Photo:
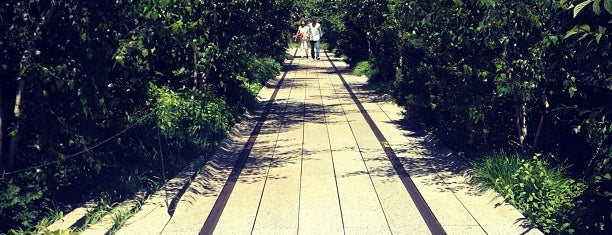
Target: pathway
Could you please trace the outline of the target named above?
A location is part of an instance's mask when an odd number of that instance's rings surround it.
[[[338,58],[321,56],[321,61],[297,57],[286,65],[285,72],[260,92],[259,98],[265,106],[235,127],[217,154],[199,173],[180,197],[168,198],[165,190],[161,191],[144,204],[141,211],[129,220],[117,234],[378,234],[503,234],[540,233],[537,229],[530,229],[522,215],[511,206],[506,204],[491,191],[477,188],[469,180],[467,169],[450,151],[435,145],[425,136],[400,126],[402,109],[369,90],[365,78],[347,74],[347,65]]]

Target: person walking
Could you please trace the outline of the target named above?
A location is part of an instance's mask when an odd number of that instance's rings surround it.
[[[311,18],[312,22],[308,25],[309,32],[308,30],[308,35],[310,42],[311,54],[313,59],[315,59],[315,57],[318,61],[320,58],[319,56],[320,52],[320,42],[323,32],[322,34],[321,26],[317,21],[316,15]]]
[[[306,21],[307,20],[301,19],[300,24],[296,33],[294,37],[295,37],[295,42],[300,41],[300,49],[304,49],[305,58],[308,58],[308,53],[309,41],[308,36],[309,28]]]

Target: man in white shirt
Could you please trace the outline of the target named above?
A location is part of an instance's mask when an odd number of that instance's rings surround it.
[[[317,23],[317,19],[314,15],[312,18],[312,22],[308,24],[309,31],[308,34],[310,42],[311,54],[313,59],[315,59],[319,60],[320,45],[319,41],[321,40],[322,33],[321,28],[321,24]]]

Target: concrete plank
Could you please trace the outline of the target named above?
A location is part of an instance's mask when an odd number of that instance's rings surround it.
[[[282,119],[286,119],[291,118],[290,122],[285,120],[280,131],[274,154],[274,159],[271,163],[266,182],[253,228],[253,234],[269,234],[279,232],[285,232],[293,234],[297,233],[298,226],[300,187],[301,161],[303,138],[304,133],[303,126],[303,106],[305,94],[305,89],[301,88],[292,88],[288,103],[293,105],[288,106]],[[292,114],[289,118],[287,115],[288,112]]]
[[[365,172],[347,175],[340,171],[337,175],[345,175],[337,178],[338,184],[338,189],[342,211],[346,234],[391,234],[386,218],[378,200],[377,195],[372,185],[369,175]]]
[[[269,161],[273,158],[274,148],[268,147],[275,144],[275,140],[271,141],[260,141],[259,137],[256,143],[255,143],[250,156],[260,161],[253,161],[249,164],[249,168],[244,168],[228,201],[219,220],[218,224],[215,230],[215,234],[247,234],[251,232],[257,213],[258,207],[267,177],[269,165]],[[276,138],[279,133],[273,133],[269,136]]]
[[[327,119],[330,136],[330,140],[335,167],[339,194],[346,234],[389,234],[391,233],[387,219],[379,201],[377,192],[373,185],[372,180],[359,149],[355,140],[354,131],[349,124],[346,116],[348,107],[348,112],[356,112],[350,108],[350,100],[346,99],[347,93],[334,77],[328,76],[327,79],[334,89],[332,94],[328,94],[323,97],[324,103],[332,106],[329,110]]]
[[[272,231],[279,230],[290,232],[286,234],[297,234],[298,224],[300,180],[299,174],[298,176],[286,176],[279,178],[268,178],[263,195],[253,230],[253,234],[268,234]]]
[[[240,176],[239,181],[236,185],[220,218],[215,230],[215,234],[249,234],[253,227],[257,213],[259,203],[264,186],[267,172],[261,172],[253,174],[244,174]]]
[[[379,197],[380,202],[387,218],[391,231],[395,234],[426,234],[430,233],[428,228],[411,198],[382,148],[380,144],[372,133],[367,133],[368,128],[366,123],[350,123],[356,133],[363,131],[361,135],[355,135],[358,142],[364,159]]]
[[[311,174],[307,175],[302,175],[299,218],[299,234],[343,234],[344,232],[338,196],[335,179],[333,175],[318,175]]]

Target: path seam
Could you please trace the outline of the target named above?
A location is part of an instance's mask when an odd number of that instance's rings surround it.
[[[329,132],[327,113],[325,107],[323,100],[323,97],[321,89],[320,79],[317,73],[317,82],[319,86],[319,95],[325,122],[326,131],[328,138],[329,149],[331,160],[334,179],[336,191],[336,196],[337,196],[340,215],[341,220],[342,224],[343,234],[346,234],[346,232],[343,212],[342,207],[341,198],[340,196],[338,183],[335,164],[334,158],[334,154],[332,148],[331,140],[331,136]]]
[[[418,210],[425,221],[430,230],[434,234],[446,234],[446,233],[421,194],[405,168],[393,150],[389,145],[379,128],[378,128],[344,78],[328,55],[326,50],[325,54],[334,69],[342,81],[347,90],[364,117],[385,151],[394,168],[416,205]]]
[[[200,231],[199,235],[207,235],[213,233],[219,220],[224,208],[228,201],[235,184],[238,179],[260,131],[275,101],[276,96],[283,84],[285,78],[290,70],[286,70],[281,78],[278,82],[272,95],[263,110],[249,139],[242,149],[241,153],[234,166],[229,176],[221,190],[207,218]],[[293,64],[293,59],[290,60],[289,65]],[[297,53],[297,49],[296,51],[293,53]]]
[[[379,205],[386,222],[388,231],[393,234],[389,221],[387,213],[383,205],[382,204],[378,190],[377,190],[369,168],[366,163],[366,160],[364,159],[363,152],[360,145],[357,140],[357,136],[356,136],[352,125],[350,121],[344,108],[345,104],[341,100],[338,90],[332,81],[331,86],[333,87],[335,99],[336,99],[342,110],[343,115],[348,125],[352,135],[358,151],[361,158],[361,161],[366,170],[367,175],[368,173],[368,178],[376,196]],[[333,78],[329,75],[330,82]],[[334,68],[336,71],[338,70]]]

